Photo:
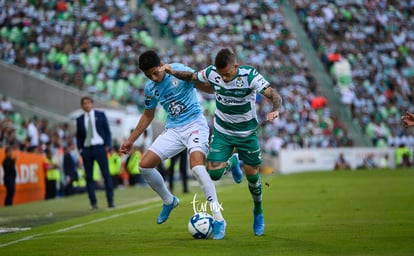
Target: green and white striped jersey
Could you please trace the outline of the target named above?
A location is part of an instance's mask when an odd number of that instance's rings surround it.
[[[212,65],[196,73],[197,79],[202,82],[208,82],[214,88],[216,100],[216,106],[214,122],[214,128],[218,131],[224,134],[240,137],[246,137],[256,131],[258,123],[256,109],[256,96],[257,92],[262,93],[270,84],[255,68],[248,66],[239,66],[238,73],[234,79],[227,83],[223,81],[221,77],[217,72],[215,66]]]

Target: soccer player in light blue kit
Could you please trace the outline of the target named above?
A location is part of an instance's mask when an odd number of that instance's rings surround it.
[[[158,224],[165,222],[174,208],[179,204],[179,199],[168,190],[161,175],[156,168],[162,161],[175,155],[186,148],[189,154],[189,162],[192,173],[198,181],[205,196],[210,205],[214,219],[213,234],[213,239],[223,239],[225,235],[225,223],[217,197],[215,186],[206,169],[206,157],[208,150],[209,127],[197,97],[194,83],[180,80],[162,70],[162,64],[158,55],[155,51],[150,50],[141,54],[139,58],[139,67],[149,79],[145,86],[145,109],[135,128],[131,133],[129,137],[120,147],[120,153],[129,153],[134,142],[145,130],[153,120],[157,104],[160,103],[167,113],[167,118],[164,132],[158,136],[143,157],[139,164],[139,170],[150,187],[160,196],[164,203],[161,211],[157,219]],[[194,72],[192,69],[181,64],[175,63],[170,65],[177,70]]]

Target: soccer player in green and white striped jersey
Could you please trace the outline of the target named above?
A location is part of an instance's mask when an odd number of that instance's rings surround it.
[[[216,104],[213,133],[210,142],[207,170],[214,181],[220,179],[227,169],[234,168],[238,163],[238,156],[243,161],[248,187],[254,202],[254,219],[253,228],[255,235],[260,236],[264,234],[264,221],[262,203],[262,187],[259,170],[262,161],[259,141],[257,133],[258,122],[256,108],[256,94],[260,93],[272,101],[273,107],[272,111],[266,115],[266,121],[272,121],[279,116],[279,112],[282,105],[282,99],[278,92],[271,87],[269,82],[252,66],[239,66],[236,56],[230,48],[224,48],[217,53],[214,64],[202,70],[193,73],[185,71],[174,70],[167,64],[163,66],[166,72],[180,79],[188,81],[197,81],[206,83],[204,88],[198,88],[215,94]],[[238,153],[227,161],[236,148]]]

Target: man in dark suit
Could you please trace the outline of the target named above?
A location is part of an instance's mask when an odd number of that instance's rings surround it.
[[[11,146],[6,146],[5,151],[5,156],[3,161],[2,164],[4,172],[3,181],[4,181],[4,185],[6,188],[6,195],[4,203],[5,206],[11,206],[13,203],[13,198],[15,193],[16,179],[17,174],[16,167],[16,159],[13,155],[12,148]]]
[[[86,175],[87,189],[92,209],[97,209],[97,200],[95,194],[95,184],[93,178],[93,169],[94,161],[97,161],[104,180],[107,200],[109,209],[114,207],[114,197],[113,186],[108,166],[108,158],[107,153],[111,146],[111,134],[107,118],[104,112],[100,111],[94,109],[94,100],[90,97],[86,96],[81,98],[81,107],[84,111],[84,114],[80,115],[76,120],[77,126],[76,136],[77,146],[82,157]]]

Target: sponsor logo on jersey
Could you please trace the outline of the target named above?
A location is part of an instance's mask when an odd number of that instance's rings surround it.
[[[233,91],[234,95],[239,96],[245,96],[246,94],[247,93],[243,90],[235,90]]]
[[[171,116],[175,117],[180,115],[180,114],[184,112],[185,108],[185,106],[180,102],[178,102],[172,101],[169,106],[169,111],[170,109]]]
[[[230,98],[224,98],[219,95],[217,98],[218,101],[224,104],[239,104],[244,103],[244,100],[238,100]]]

